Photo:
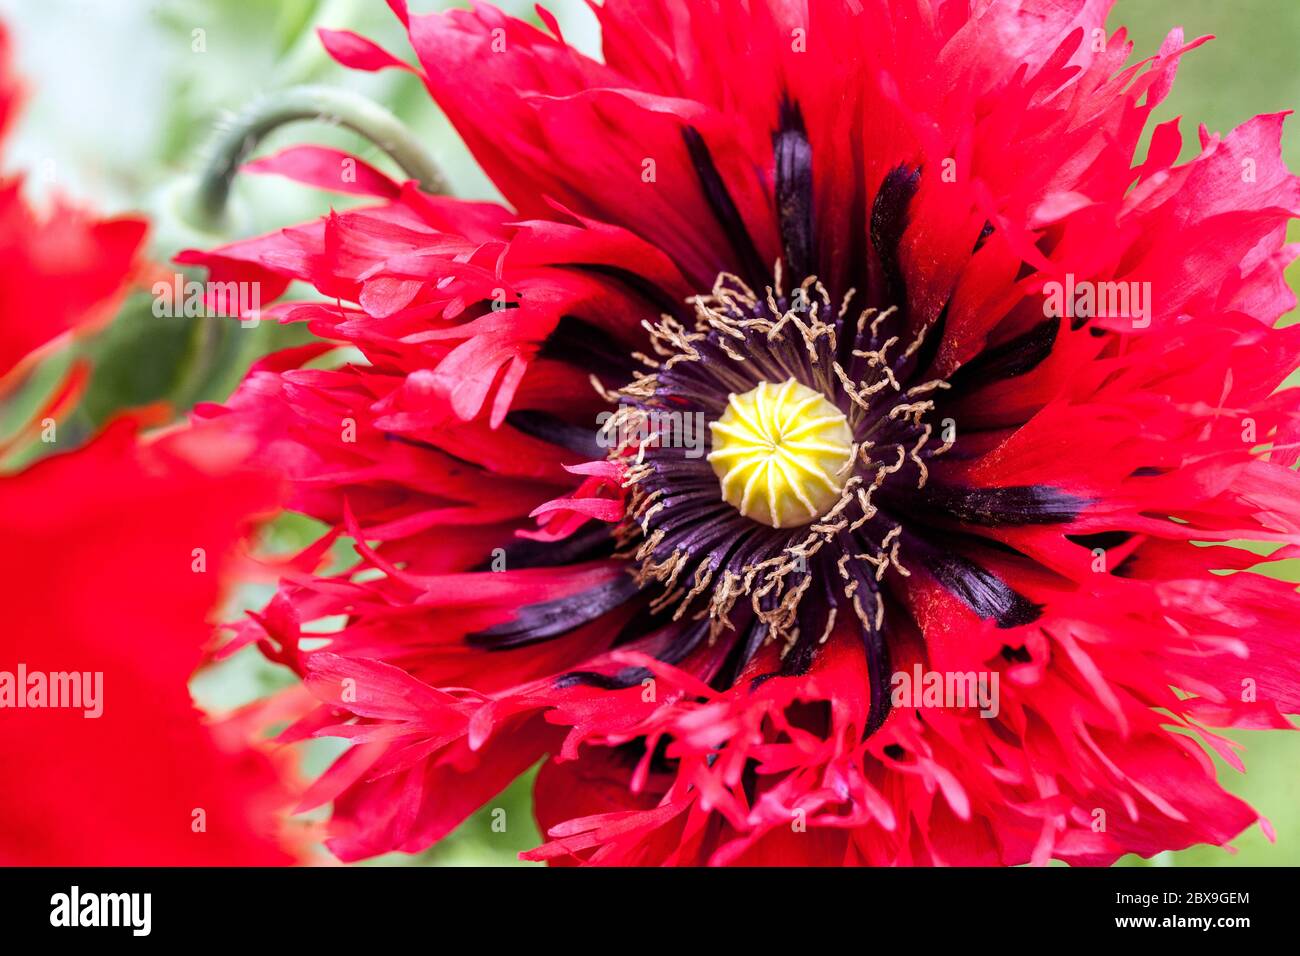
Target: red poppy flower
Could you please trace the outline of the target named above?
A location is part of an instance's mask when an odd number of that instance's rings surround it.
[[[265,755],[248,747],[248,719],[205,723],[185,688],[212,637],[209,621],[232,555],[253,517],[274,507],[274,485],[240,467],[247,440],[218,428],[183,431],[145,444],[134,440],[135,424],[120,420],[83,448],[50,456],[15,474],[0,474],[0,580],[4,582],[5,626],[0,631],[0,808],[0,865],[270,864],[292,862],[274,832],[274,811],[288,800],[279,775]],[[147,223],[134,217],[103,221],[62,206],[45,217],[31,212],[13,179],[0,185],[0,393],[64,334],[109,318],[137,271]],[[30,425],[0,442],[0,453],[39,432],[46,441],[58,438],[56,418],[74,402],[86,370],[77,368]],[[10,117],[16,94],[9,75],[8,38],[0,25],[0,125]]]
[[[1207,727],[1283,727],[1299,708],[1294,587],[1250,571],[1255,555],[1216,543],[1248,538],[1293,548],[1299,532],[1295,392],[1275,390],[1294,365],[1300,331],[1274,327],[1294,302],[1282,279],[1284,226],[1300,205],[1300,187],[1279,158],[1282,116],[1260,116],[1224,137],[1200,130],[1200,155],[1180,166],[1177,122],[1157,126],[1145,158],[1135,148],[1189,44],[1174,30],[1157,55],[1125,68],[1132,44],[1103,30],[1104,2],[612,2],[599,8],[604,63],[572,50],[544,11],[547,34],[486,6],[417,18],[390,0],[409,30],[418,68],[351,34],[324,32],[325,45],[346,66],[414,69],[502,192],[506,206],[433,197],[367,169],[364,186],[378,201],[273,235],[183,256],[223,280],[310,283],[329,300],[279,304],[282,320],[306,323],[321,341],[265,360],[226,406],[202,411],[257,434],[264,459],[292,476],[295,508],[333,527],[307,561],[341,534],[354,538],[360,561],[342,574],[292,576],[240,636],[296,670],[321,704],[285,736],[340,735],[352,743],[303,803],[334,802],[330,848],[343,859],[427,847],[538,760],[535,810],[549,840],[530,859],[615,864],[1095,863],[1235,837],[1258,816],[1219,788],[1203,743],[1240,768],[1236,748]],[[300,148],[258,166],[330,188],[338,157]],[[962,702],[907,693],[911,676],[992,690]],[[300,648],[304,627],[335,621],[324,649]],[[323,361],[335,345],[353,346],[360,359]]]
[[[262,865],[293,862],[275,834],[277,816],[290,798],[269,758],[247,744],[253,729],[245,718],[208,722],[192,702],[186,686],[212,636],[210,620],[235,549],[248,530],[248,519],[274,505],[263,478],[238,469],[241,442],[217,433],[188,432],[143,445],[124,421],[76,452],[50,457],[13,476],[0,478],[0,571],[6,584],[7,627],[0,636],[1,772],[11,784],[0,793],[0,811],[6,822],[0,841],[0,862],[9,865]]]
[[[20,176],[0,177],[0,314],[5,320],[0,323],[0,394],[8,377],[11,382],[42,353],[37,350],[76,328],[91,328],[107,320],[127,286],[145,230],[143,221],[129,217],[101,221],[60,201],[45,215],[39,215],[22,199]],[[0,143],[15,117],[21,97],[19,87],[11,73],[10,37],[0,24]]]

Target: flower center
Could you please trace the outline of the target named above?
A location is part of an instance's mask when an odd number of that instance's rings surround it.
[[[723,416],[710,424],[714,450],[707,456],[720,483],[722,498],[747,517],[778,529],[804,525],[826,514],[840,498],[848,478],[854,454],[853,437],[846,415],[819,393],[792,378],[777,386],[765,381],[741,395],[731,393]]]
[[[757,292],[733,275],[721,274],[710,294],[692,297],[693,323],[668,313],[649,328],[651,355],[638,355],[647,368],[614,394],[620,408],[612,420],[631,437],[611,450],[628,488],[625,519],[615,531],[616,554],[637,562],[632,583],[653,590],[648,612],[672,611],[670,663],[706,645],[724,651],[735,636],[735,657],[718,663],[732,677],[765,641],[781,643],[781,673],[803,673],[838,621],[851,613],[873,647],[872,674],[884,674],[885,575],[909,576],[902,552],[924,545],[918,533],[905,531],[904,518],[926,512],[929,463],[950,448],[954,436],[929,421],[948,382],[926,379],[925,330],[911,331],[896,308],[851,307],[852,289],[836,300],[814,276],[789,289],[777,268],[772,284]],[[709,421],[713,444],[707,459],[675,422]]]

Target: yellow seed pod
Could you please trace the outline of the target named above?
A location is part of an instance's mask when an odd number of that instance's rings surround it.
[[[792,379],[776,386],[765,381],[742,395],[731,394],[723,415],[710,425],[714,449],[707,457],[720,481],[721,497],[749,518],[780,529],[805,525],[828,512],[838,501],[851,472],[853,437],[845,415],[820,393]]]

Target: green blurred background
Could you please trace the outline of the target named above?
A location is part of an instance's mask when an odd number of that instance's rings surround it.
[[[228,226],[218,235],[199,233],[179,215],[179,204],[215,124],[259,94],[307,81],[352,88],[387,106],[421,137],[461,198],[497,198],[416,78],[394,70],[372,75],[340,68],[322,52],[315,27],[351,28],[404,57],[407,45],[400,26],[381,0],[0,0],[0,15],[14,32],[20,71],[31,89],[27,107],[4,154],[4,172],[25,170],[33,195],[64,195],[107,213],[143,211],[153,219],[151,257],[165,264],[179,249],[259,233],[353,204],[353,197],[318,192],[276,177],[242,176],[236,184]],[[1210,33],[1219,38],[1183,59],[1173,93],[1156,113],[1156,121],[1183,116],[1184,160],[1196,152],[1198,122],[1224,133],[1253,115],[1290,109],[1300,98],[1295,52],[1300,40],[1300,0],[1117,0],[1109,26],[1127,26],[1139,56],[1154,53],[1171,26],[1182,26],[1188,39]],[[198,400],[223,398],[256,356],[294,342],[300,333],[263,322],[256,330],[239,330],[228,320],[157,319],[147,293],[133,296],[112,328],[77,348],[96,363],[91,388],[67,429],[85,435],[119,408],[165,399],[181,413]],[[1274,731],[1230,734],[1247,746],[1244,776],[1220,765],[1221,780],[1273,822],[1278,842],[1271,845],[1256,826],[1236,841],[1237,852],[1202,846],[1124,865],[1300,865],[1300,735]],[[413,856],[393,854],[375,863],[516,865],[516,853],[540,842],[529,808],[530,774],[496,798],[435,849]],[[206,707],[231,708],[285,685],[286,677],[250,650],[195,678],[194,694]],[[336,145],[394,174],[392,164],[368,142],[325,124],[300,123],[271,134],[258,155],[303,142]],[[600,47],[594,17],[581,0],[547,2],[570,42],[594,56]],[[282,552],[306,543],[321,530],[306,519],[286,518],[267,531],[269,546]],[[0,433],[23,416],[58,370],[58,361],[37,372],[20,402],[0,414]],[[305,756],[305,771],[319,772],[339,750],[326,740]],[[1291,169],[1300,169],[1300,136],[1292,122],[1284,151]],[[1278,562],[1269,572],[1300,581],[1296,562]],[[268,590],[249,589],[238,596],[238,605],[257,606]],[[531,4],[508,0],[500,5],[518,16],[532,16]],[[448,5],[438,0],[412,0],[416,13]]]

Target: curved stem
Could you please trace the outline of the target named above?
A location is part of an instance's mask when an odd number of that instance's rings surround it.
[[[214,230],[222,223],[231,185],[240,167],[262,139],[278,127],[301,120],[318,120],[349,129],[375,144],[426,191],[442,194],[448,191],[444,177],[421,143],[397,117],[381,106],[355,92],[329,87],[308,85],[288,88],[266,95],[249,104],[228,124],[223,124],[214,137],[207,162],[201,174],[186,216],[199,228]]]

